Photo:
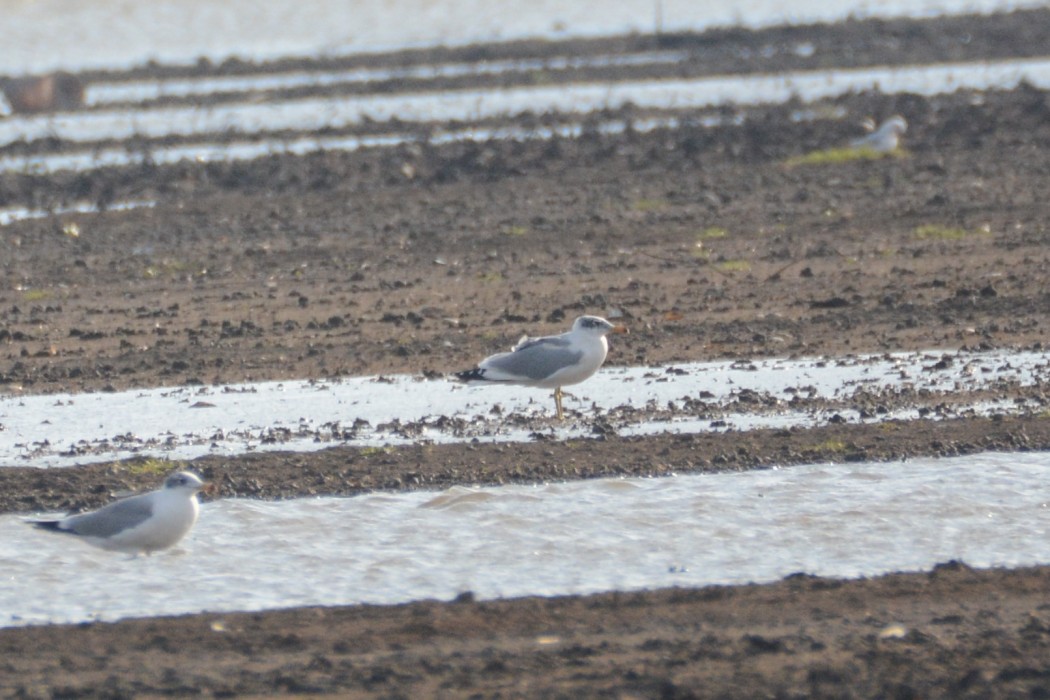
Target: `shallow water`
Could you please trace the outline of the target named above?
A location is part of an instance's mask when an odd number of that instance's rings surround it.
[[[523,60],[490,60],[473,63],[451,63],[423,64],[389,68],[363,68],[334,71],[295,71],[278,73],[211,77],[89,83],[86,88],[85,105],[96,106],[117,102],[139,102],[168,97],[202,96],[218,93],[237,93],[352,84],[365,84],[378,81],[399,80],[427,80],[538,71],[554,71],[595,67],[611,67],[671,65],[687,60],[691,54],[685,50],[585,57],[568,56]]]
[[[34,209],[23,207],[0,208],[0,227],[22,220],[44,218],[73,213],[97,213],[101,211],[124,211],[142,208],[150,208],[156,205],[156,202],[147,200],[127,200],[108,203],[104,209],[97,204],[82,202],[67,206],[57,207],[50,209]]]
[[[0,466],[56,467],[140,455],[178,459],[276,449],[314,450],[342,444],[363,446],[473,440],[520,441],[531,440],[534,427],[521,427],[507,418],[515,414],[550,416],[555,412],[550,391],[510,386],[466,387],[450,381],[397,375],[388,377],[354,377],[325,382],[293,381],[207,387],[183,387],[67,395],[0,396]],[[879,420],[919,418],[919,408],[862,418],[853,402],[884,392],[906,391],[948,395],[975,391],[1001,381],[1023,387],[1050,380],[1050,364],[1043,353],[930,353],[835,358],[771,359],[748,362],[686,363],[660,367],[605,367],[585,383],[567,388],[566,409],[582,412],[582,418],[549,428],[548,438],[587,437],[598,418],[621,434],[683,433],[813,425],[833,420]],[[1025,411],[1026,405],[1010,403],[960,403],[951,414]],[[828,409],[806,408],[805,399],[823,399],[837,402]],[[661,418],[654,421],[651,410],[661,411]]]
[[[978,567],[1050,563],[1050,473],[1047,454],[975,454],[960,458],[876,464],[817,465],[756,472],[649,479],[601,479],[530,487],[454,488],[444,492],[385,493],[354,497],[265,502],[234,499],[204,504],[197,528],[174,550],[146,558],[110,553],[26,526],[18,516],[0,516],[0,626],[206,611],[252,610],[311,604],[394,603],[427,598],[449,599],[469,589],[480,599],[770,581],[797,572],[836,577],[871,576],[891,571],[926,569],[953,558]]]
[[[234,56],[253,61],[290,56],[318,56],[380,51],[415,46],[461,45],[482,41],[502,41],[526,38],[557,38],[662,31],[702,31],[713,26],[824,22],[853,17],[927,16],[950,13],[985,12],[1046,5],[1038,0],[827,0],[742,0],[730,3],[707,0],[622,0],[612,3],[596,0],[513,2],[479,2],[472,0],[271,0],[261,3],[248,0],[157,0],[141,3],[108,0],[74,3],[64,0],[0,1],[4,19],[4,49],[0,54],[0,74],[97,67],[120,68],[155,61],[191,64],[201,57],[218,62]]]
[[[302,155],[324,151],[353,151],[365,148],[389,147],[420,142],[419,133],[399,132],[373,135],[327,136],[311,134],[294,138],[238,140],[222,142],[202,142],[152,148],[145,151],[115,147],[37,155],[21,155],[0,157],[0,171],[26,171],[34,173],[47,173],[65,170],[81,171],[140,163],[169,164],[187,160],[201,162],[249,160],[270,155]],[[436,145],[457,142],[482,142],[492,140],[525,140],[580,137],[584,130],[583,122],[571,122],[561,126],[524,129],[515,127],[499,128],[473,127],[452,131],[437,131],[425,138],[428,143]],[[650,131],[659,128],[677,128],[682,121],[674,118],[633,121],[630,126],[621,120],[613,120],[589,127],[603,134],[619,134],[630,128],[640,132]],[[726,123],[720,117],[707,117],[693,122],[707,126]]]
[[[683,80],[655,80],[488,89],[380,95],[328,96],[260,103],[225,103],[207,107],[187,106],[147,109],[81,112],[36,116],[13,116],[0,121],[0,144],[56,137],[73,143],[132,138],[159,138],[234,132],[246,134],[350,127],[366,121],[387,122],[395,118],[402,122],[471,121],[523,113],[583,114],[632,104],[640,108],[667,109],[693,109],[722,104],[780,103],[795,96],[805,101],[876,88],[887,94],[906,92],[927,95],[964,89],[1011,88],[1024,81],[1041,88],[1050,87],[1050,58],[1005,61],[800,72],[771,75],[720,76]],[[200,153],[234,159],[286,152],[287,139],[273,139],[253,143],[247,151],[244,144],[203,143],[153,149],[146,153],[117,149],[79,154],[76,161],[94,167],[146,161],[161,163],[197,158]],[[53,171],[59,162],[70,168],[70,153],[56,156],[13,156],[0,160],[0,169]],[[405,142],[405,135],[381,135],[372,145],[392,145]],[[348,139],[344,148],[360,148],[362,139]],[[339,147],[331,139],[324,148]]]

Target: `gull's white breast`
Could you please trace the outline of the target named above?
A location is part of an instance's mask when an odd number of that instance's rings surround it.
[[[151,552],[171,547],[184,537],[194,525],[199,515],[199,505],[195,495],[188,496],[185,492],[166,490],[154,493],[154,499],[152,515],[137,526],[122,531],[108,538],[89,538],[97,545],[107,550],[138,552],[140,551]]]

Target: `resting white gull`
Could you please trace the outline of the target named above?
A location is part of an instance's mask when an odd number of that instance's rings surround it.
[[[869,149],[881,153],[887,153],[895,150],[899,147],[900,136],[907,131],[907,122],[901,115],[894,115],[881,124],[878,128],[874,130],[874,122],[870,120],[865,125],[873,132],[863,137],[851,141],[851,147],[861,149]]]
[[[92,545],[113,551],[147,554],[173,546],[185,536],[196,522],[199,512],[197,493],[206,486],[202,480],[191,472],[181,471],[167,477],[161,489],[116,501],[95,511],[69,516],[63,519],[47,521],[30,521],[37,527],[51,531],[75,536]]]
[[[571,330],[559,335],[536,338],[523,337],[511,351],[490,356],[481,361],[476,368],[454,375],[458,380],[470,384],[503,383],[542,388],[553,388],[558,419],[563,419],[562,398],[562,387],[582,382],[594,374],[604,362],[608,352],[607,334],[627,332],[625,327],[612,324],[604,318],[593,316],[581,316],[575,320]]]

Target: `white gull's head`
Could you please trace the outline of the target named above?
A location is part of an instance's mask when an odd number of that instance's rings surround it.
[[[900,138],[907,130],[908,126],[906,121],[901,115],[894,115],[885,121],[871,133],[864,137],[851,142],[853,146],[859,148],[868,148],[881,153],[889,152],[898,148]]]
[[[602,336],[614,331],[618,327],[605,319],[597,316],[585,315],[575,319],[571,331],[574,333],[585,333]]]
[[[172,474],[166,478],[163,487],[166,490],[184,490],[195,493],[204,489],[205,483],[197,476],[191,472],[181,471]]]

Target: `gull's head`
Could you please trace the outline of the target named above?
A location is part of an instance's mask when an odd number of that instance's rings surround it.
[[[892,133],[898,136],[904,134],[907,130],[907,122],[901,115],[894,115],[885,121],[879,128],[879,133],[888,134]]]
[[[626,327],[621,325],[615,325],[602,317],[585,315],[577,318],[573,323],[572,332],[579,333],[587,333],[600,336],[604,336],[609,333],[627,333]]]
[[[907,122],[901,115],[894,115],[886,120],[868,136],[853,141],[851,146],[862,148],[868,148],[878,152],[891,152],[898,148],[901,135],[907,131]],[[864,125],[871,131],[874,126]],[[875,123],[869,119],[870,125]]]
[[[165,489],[176,490],[184,490],[195,493],[205,488],[206,484],[196,475],[187,471],[181,471],[172,474],[165,479],[164,486]]]

